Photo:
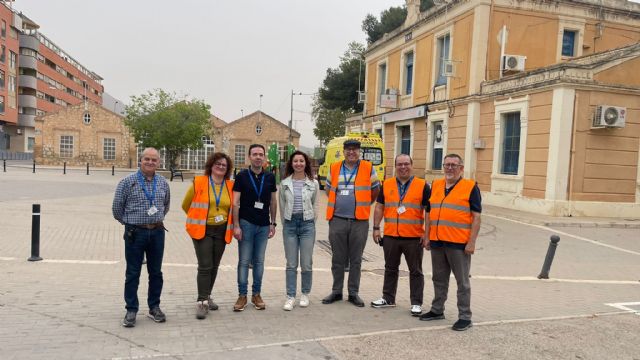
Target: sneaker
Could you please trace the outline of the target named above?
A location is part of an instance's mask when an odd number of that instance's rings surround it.
[[[371,302],[371,306],[375,308],[379,308],[394,307],[397,305],[389,303],[383,298],[381,298]]]
[[[411,308],[411,315],[414,316],[420,316],[422,313],[422,309],[420,305],[412,305]]]
[[[166,321],[166,317],[165,315],[159,307],[150,310],[148,316],[148,317],[152,319],[156,322],[161,323]]]
[[[134,327],[136,322],[136,317],[137,313],[133,311],[127,311],[122,323],[122,326],[127,327]]]
[[[438,314],[431,311],[427,312],[427,313],[420,315],[419,319],[423,321],[440,320],[445,318],[444,314]]]
[[[291,311],[295,307],[295,303],[296,301],[294,297],[287,297],[287,299],[284,305],[283,306],[283,310],[287,311]]]
[[[302,294],[300,298],[299,305],[304,308],[305,307],[309,306],[310,302],[308,295],[309,294]]]
[[[263,310],[267,307],[266,306],[259,293],[257,294],[252,295],[252,302],[257,310]]]
[[[452,327],[453,330],[458,331],[463,331],[468,329],[473,326],[471,320],[467,320],[459,319],[460,320],[456,321]]]
[[[218,306],[212,299],[211,296],[209,296],[207,301],[208,303],[208,308],[213,311],[218,310],[219,307]]]
[[[233,311],[237,312],[242,311],[245,309],[247,302],[247,296],[245,295],[239,295],[239,296],[235,304],[234,305]]]
[[[209,308],[208,304],[203,301],[198,301],[196,307],[196,318],[199,319],[205,319],[209,310]]]

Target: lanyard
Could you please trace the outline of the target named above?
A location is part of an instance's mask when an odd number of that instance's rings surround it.
[[[220,190],[218,194],[216,194],[215,185],[211,176],[210,177],[210,182],[212,189],[212,191],[214,194],[216,205],[216,210],[219,210],[219,206],[222,194],[223,188],[225,183],[223,179],[223,181],[220,186]]]
[[[144,179],[141,171],[138,171],[138,181],[143,190],[145,196],[150,203],[150,206],[153,206],[156,190],[156,178],[154,174],[153,180],[152,191],[150,194],[148,191],[145,184],[145,180]]]
[[[402,203],[404,198],[411,183],[413,179],[413,176],[410,177],[410,178],[404,185],[400,183],[400,182],[396,177],[397,188],[398,186],[398,191],[400,195],[400,203]]]
[[[251,182],[255,191],[257,195],[257,201],[260,201],[261,194],[263,189],[265,175],[263,170],[262,174],[260,182],[260,187],[259,191],[253,178],[254,175],[253,174],[252,170],[249,169],[248,171]]]
[[[347,180],[347,169],[344,164],[344,161],[343,161],[341,169],[343,176],[345,180],[345,188],[349,185],[354,176],[357,174],[359,166],[359,160],[356,166],[353,170],[351,170],[349,178]]]

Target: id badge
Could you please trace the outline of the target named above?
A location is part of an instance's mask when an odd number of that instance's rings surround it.
[[[344,196],[348,196],[350,192],[348,192],[350,191],[346,189],[344,190],[340,190],[340,195]]]
[[[154,205],[150,207],[147,212],[148,215],[151,216],[157,213],[158,211],[158,210],[155,205]]]
[[[217,223],[219,223],[223,221],[224,219],[225,218],[221,215],[216,215],[214,218],[214,222]]]
[[[406,210],[406,209],[404,205],[401,205],[401,206],[397,208],[397,212],[398,214],[402,214],[407,211]]]
[[[254,205],[254,208],[259,209],[263,209],[264,205],[264,203],[257,201],[256,201]]]

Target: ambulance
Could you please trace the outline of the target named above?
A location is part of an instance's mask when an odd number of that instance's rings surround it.
[[[371,162],[376,172],[377,176],[380,181],[384,180],[385,169],[384,146],[382,139],[377,133],[361,132],[352,132],[345,136],[333,138],[327,145],[324,158],[318,170],[318,180],[320,185],[320,189],[324,189],[326,182],[326,178],[332,163],[344,160],[343,144],[346,140],[353,139],[360,141],[361,145],[360,154],[360,158]]]

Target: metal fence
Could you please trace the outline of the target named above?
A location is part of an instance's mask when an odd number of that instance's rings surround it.
[[[33,158],[33,153],[21,152],[13,152],[6,150],[0,150],[0,160],[32,160]]]

